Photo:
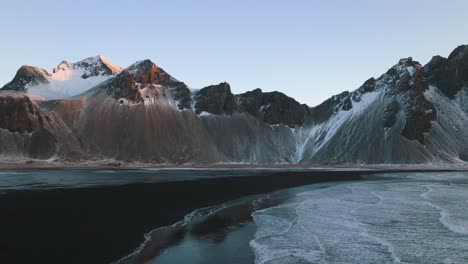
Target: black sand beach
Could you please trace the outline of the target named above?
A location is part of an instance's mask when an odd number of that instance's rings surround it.
[[[185,215],[198,208],[219,204],[229,200],[249,195],[269,192],[284,188],[320,182],[358,180],[364,175],[376,171],[318,171],[281,171],[277,170],[267,171],[261,175],[245,177],[249,174],[249,169],[238,173],[245,175],[228,178],[205,179],[176,182],[133,184],[126,185],[75,189],[29,190],[10,191],[0,195],[1,216],[0,221],[0,259],[2,263],[111,263],[129,254],[142,243],[144,234],[158,227],[170,225],[184,218]]]

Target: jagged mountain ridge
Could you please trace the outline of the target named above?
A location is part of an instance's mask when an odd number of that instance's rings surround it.
[[[31,101],[35,112],[44,113],[56,120],[61,126],[49,127],[39,125],[28,131],[16,131],[11,128],[14,119],[36,120],[26,110],[12,119],[9,108],[0,108],[0,141],[10,144],[5,141],[12,133],[29,134],[38,129],[47,130],[56,140],[54,144],[56,151],[38,156],[80,159],[103,159],[110,158],[151,162],[178,163],[191,162],[204,163],[223,162],[278,163],[428,163],[438,162],[461,163],[468,161],[468,46],[460,46],[447,58],[436,56],[424,67],[410,58],[403,59],[379,78],[371,78],[355,91],[342,93],[332,97],[316,107],[308,107],[279,92],[263,92],[259,89],[236,95],[232,93],[228,83],[221,83],[196,90],[179,81],[149,60],[140,61],[126,68],[109,72],[106,78],[81,95],[70,99]],[[0,93],[0,102],[8,105],[15,104],[31,106],[24,99],[18,100],[27,89],[18,88],[18,75],[28,77],[26,84],[43,82],[44,72],[36,69],[25,75],[23,67],[11,82],[1,89],[18,91],[18,93]],[[7,156],[39,157],[17,147],[0,147],[0,153]],[[35,140],[25,140],[23,149],[30,149]],[[68,137],[74,144],[65,144],[61,140]],[[70,65],[61,63],[59,70]],[[102,70],[91,71],[103,75]]]

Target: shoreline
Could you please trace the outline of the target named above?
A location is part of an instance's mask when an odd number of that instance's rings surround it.
[[[199,208],[221,204],[228,201],[246,196],[273,192],[281,189],[322,182],[360,180],[365,175],[376,173],[372,171],[274,171],[266,172],[261,175],[248,176],[251,171],[247,170],[241,176],[221,178],[200,179],[185,181],[150,183],[136,183],[118,186],[100,186],[91,188],[36,190],[21,190],[7,191],[0,196],[0,206],[3,216],[0,220],[0,245],[4,250],[0,251],[0,259],[9,263],[27,263],[45,261],[49,263],[110,263],[118,260],[127,255],[140,246],[148,232],[157,228],[171,225],[181,220],[189,213]]]
[[[468,164],[338,164],[334,165],[326,164],[303,164],[293,163],[271,164],[235,163],[215,163],[211,164],[193,163],[174,164],[170,163],[165,164],[157,163],[134,162],[110,160],[90,161],[81,161],[77,162],[65,161],[61,162],[38,160],[0,160],[0,170],[5,169],[116,169],[114,170],[123,169],[345,169],[343,170],[352,169],[389,170],[468,170]]]
[[[193,169],[212,173],[221,168],[204,168],[180,167],[175,169],[165,168],[174,176],[174,181],[144,183],[134,182],[121,185],[112,185],[47,189],[0,190],[0,206],[2,213],[0,220],[0,247],[4,249],[0,254],[0,259],[10,263],[27,263],[45,261],[49,263],[110,263],[126,256],[141,245],[145,234],[160,227],[169,226],[181,220],[189,213],[200,208],[217,205],[246,196],[268,193],[288,188],[318,183],[345,181],[366,180],[366,175],[385,173],[442,171],[442,169],[423,169],[419,168],[381,169],[311,168],[307,169],[295,168],[278,168],[261,171],[256,168],[227,168],[236,171],[235,176],[206,178],[196,178],[188,180],[177,181],[180,170]],[[130,177],[125,169],[138,169],[136,168],[118,168],[115,172],[121,176]],[[149,175],[158,175],[158,170],[142,170]],[[62,170],[65,177],[68,168]],[[61,168],[52,168],[56,173]],[[39,168],[42,172],[48,169]],[[95,173],[91,168],[90,173]]]

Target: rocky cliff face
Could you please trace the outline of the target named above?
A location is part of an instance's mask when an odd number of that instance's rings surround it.
[[[102,84],[96,91],[98,93],[105,89],[106,94],[116,99],[122,104],[135,104],[147,101],[162,100],[164,101],[171,100],[177,105],[179,109],[191,109],[191,93],[189,89],[184,83],[177,80],[171,76],[165,71],[149,60],[145,60],[136,63],[125,69],[119,74],[107,82]]]
[[[280,92],[269,92],[265,93],[260,89],[255,89],[255,90],[241,94],[236,96],[237,101],[241,109],[249,114],[258,118],[264,122],[271,125],[278,124],[283,124],[291,127],[300,126],[310,123],[312,121],[311,110],[307,105],[302,104]]]
[[[258,163],[428,163],[462,163],[468,161],[468,46],[460,46],[447,58],[436,56],[424,67],[411,58],[402,59],[379,78],[371,78],[356,90],[335,95],[316,107],[310,108],[279,92],[264,92],[259,89],[237,95],[233,94],[228,83],[213,85],[197,90],[191,89],[149,60],[138,62],[123,70],[101,57],[90,58],[77,63],[62,62],[51,74],[41,69],[27,66],[22,67],[12,81],[3,88],[20,92],[0,92],[0,155],[7,157],[28,157],[44,159],[55,157],[62,159],[105,159],[134,160],[161,163],[180,163],[191,162],[202,163],[235,162]],[[39,101],[30,99],[34,92],[59,92],[63,95],[75,80],[86,81],[87,91],[83,93],[82,88],[74,90],[75,96],[71,98]],[[82,95],[76,96],[78,90]]]
[[[424,67],[429,82],[440,89],[444,95],[453,100],[457,94],[464,88],[468,87],[468,45],[463,45],[458,47],[450,54],[448,58],[444,58],[440,56],[434,56],[430,62]]]
[[[227,114],[230,115],[239,111],[237,103],[235,97],[232,93],[229,84],[224,82],[219,84],[206,87],[194,93],[194,105],[195,113],[199,114],[204,112],[217,115]]]
[[[47,116],[41,115],[36,107],[27,96],[23,96],[12,93],[13,94],[6,94],[0,97],[0,111],[5,114],[0,116],[0,128],[5,129],[11,132],[17,132],[22,133],[27,132],[31,132],[40,125],[43,125],[45,119],[50,122],[50,117],[44,118]]]
[[[0,96],[0,156],[15,158],[22,158],[26,157],[42,159],[48,159],[58,155],[67,156],[68,154],[81,152],[79,145],[74,135],[56,114],[51,112],[46,112],[42,110],[24,94],[13,92],[2,92]]]

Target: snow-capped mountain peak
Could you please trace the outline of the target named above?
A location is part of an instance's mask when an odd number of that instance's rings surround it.
[[[105,65],[115,74],[116,74],[122,71],[123,68],[120,66],[112,62],[105,57],[101,55],[98,55],[99,60]]]
[[[76,71],[77,73],[81,73],[81,78],[85,79],[93,76],[106,75],[114,75],[122,71],[122,67],[118,65],[113,63],[106,58],[101,55],[96,56],[87,58],[81,61],[73,63],[66,61],[62,61],[53,71],[54,75],[53,78],[60,80],[65,80],[70,77],[70,71]]]
[[[22,92],[24,92],[26,86],[33,86],[43,84],[47,84],[51,75],[50,73],[43,69],[36,67],[25,65],[18,70],[13,80],[5,85],[1,90],[12,90]]]
[[[126,68],[125,71],[126,71],[135,77],[140,77],[144,76],[151,77],[147,80],[153,84],[168,85],[173,83],[180,82],[169,74],[163,69],[150,60],[146,59],[144,60],[138,61]]]
[[[67,61],[62,61],[57,67],[53,69],[53,73],[54,73],[61,71],[65,71],[71,68],[73,64],[72,64]]]
[[[29,66],[25,66],[19,69],[13,80],[2,88],[4,90],[12,90],[26,92],[31,95],[43,97],[46,99],[59,99],[68,98],[82,93],[114,76],[122,71],[122,67],[113,63],[99,54],[98,56],[90,57],[78,62],[72,63],[64,60],[50,73],[43,69]]]
[[[190,102],[191,98],[189,88],[183,83],[174,78],[163,69],[150,60],[146,59],[134,63],[115,76],[116,77],[103,84],[100,89],[95,90],[99,93],[103,91],[108,95],[122,102],[127,102],[130,104],[137,104],[143,102],[147,102],[151,103],[156,100],[162,102],[171,102],[181,109],[190,108]]]

